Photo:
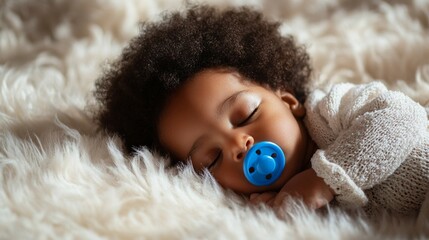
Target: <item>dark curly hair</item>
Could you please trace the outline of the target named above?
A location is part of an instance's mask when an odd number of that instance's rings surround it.
[[[157,122],[164,105],[169,96],[195,74],[209,68],[224,68],[233,69],[251,81],[275,90],[280,89],[292,92],[301,103],[305,100],[311,69],[308,56],[304,48],[297,46],[291,36],[283,36],[278,32],[279,23],[265,20],[261,13],[248,7],[221,9],[203,5],[189,7],[186,11],[169,13],[160,22],[142,23],[140,34],[132,40],[119,59],[97,80],[94,95],[101,105],[95,115],[97,123],[108,132],[121,137],[129,154],[144,145],[163,154],[167,154],[158,141]]]

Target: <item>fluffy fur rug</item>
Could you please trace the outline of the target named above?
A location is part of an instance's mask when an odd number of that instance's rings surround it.
[[[284,219],[277,218],[269,209],[250,207],[232,193],[222,191],[209,176],[199,178],[186,166],[180,169],[165,169],[165,160],[144,149],[131,159],[122,153],[120,141],[97,132],[89,110],[94,101],[91,95],[95,81],[108,61],[117,57],[123,47],[138,31],[138,21],[157,20],[163,11],[183,8],[184,2],[172,0],[72,0],[1,0],[0,6],[0,239],[7,239],[277,239],[341,239],[429,237],[429,205],[418,221],[381,216],[375,223],[357,214],[351,214],[332,209],[322,213],[309,211],[297,204]],[[401,90],[425,106],[429,101],[429,0],[366,1],[340,0],[310,1],[217,0],[209,2],[220,7],[247,3],[261,9],[271,18],[283,21],[282,32],[294,34],[299,42],[307,46],[314,68],[314,86],[328,88],[332,83],[348,81],[353,82],[383,81],[392,89]]]

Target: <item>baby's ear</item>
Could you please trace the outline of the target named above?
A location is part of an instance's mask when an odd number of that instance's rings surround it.
[[[306,112],[304,107],[297,99],[293,94],[287,91],[281,90],[277,90],[276,93],[276,95],[280,97],[284,103],[284,104],[290,108],[292,113],[295,117],[300,118],[304,117]]]

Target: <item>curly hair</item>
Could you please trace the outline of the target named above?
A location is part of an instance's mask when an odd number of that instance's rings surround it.
[[[307,87],[311,72],[308,55],[303,46],[297,46],[292,36],[282,36],[278,30],[280,23],[267,21],[260,12],[247,7],[220,9],[204,5],[190,7],[184,12],[173,12],[166,15],[158,22],[142,22],[141,31],[123,51],[121,57],[97,80],[94,95],[100,106],[95,116],[96,120],[103,129],[118,136],[122,139],[128,154],[141,147],[145,146],[162,154],[168,154],[159,143],[157,128],[158,118],[169,96],[197,73],[209,68],[224,68],[233,69],[250,81],[275,90],[280,89],[292,92],[301,103],[306,99]]]

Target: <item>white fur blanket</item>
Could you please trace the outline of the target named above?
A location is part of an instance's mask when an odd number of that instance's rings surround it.
[[[138,31],[138,21],[158,19],[161,11],[182,8],[184,2],[172,0],[0,0],[0,239],[258,239],[345,239],[429,237],[429,205],[424,208],[419,220],[381,217],[376,223],[332,209],[324,214],[315,213],[297,205],[286,219],[279,219],[269,209],[252,209],[231,193],[222,191],[209,177],[199,179],[188,166],[181,169],[165,169],[165,161],[147,151],[142,151],[131,159],[122,153],[119,140],[97,132],[88,109],[93,100],[91,93],[96,78],[101,74],[104,63],[117,57],[123,47]],[[263,10],[269,17],[283,21],[282,32],[294,34],[299,42],[307,46],[314,68],[314,86],[327,87],[336,82],[366,82],[380,79],[392,89],[401,90],[422,104],[429,103],[429,0],[399,0],[386,2],[367,0],[284,1],[258,0],[216,0],[209,3],[220,6],[250,4]]]

